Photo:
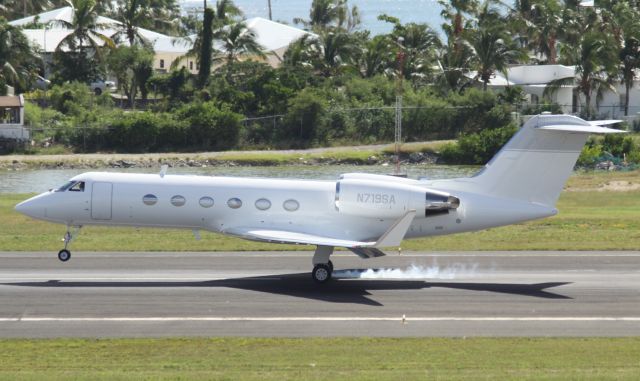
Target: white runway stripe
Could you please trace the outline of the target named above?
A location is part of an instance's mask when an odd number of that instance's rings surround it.
[[[192,317],[43,317],[35,317],[10,317],[0,318],[0,322],[122,322],[223,322],[306,322],[310,321],[325,322],[356,322],[360,321],[401,322],[500,322],[640,322],[640,317],[519,317],[220,317],[214,316]]]

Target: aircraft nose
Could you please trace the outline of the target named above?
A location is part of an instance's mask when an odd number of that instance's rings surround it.
[[[36,200],[34,198],[26,200],[20,203],[15,206],[15,210],[20,213],[33,218],[40,218],[44,217],[44,207]]]

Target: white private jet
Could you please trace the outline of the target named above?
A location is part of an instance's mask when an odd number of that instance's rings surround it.
[[[60,261],[68,261],[71,255],[68,246],[72,239],[71,229],[91,225],[128,226],[192,229],[196,235],[202,229],[250,240],[279,243],[315,245],[312,278],[322,284],[331,278],[333,267],[330,257],[335,247],[347,248],[362,258],[384,256],[381,248],[399,246],[402,239],[473,231],[557,215],[556,202],[589,134],[623,132],[602,126],[618,121],[587,122],[577,117],[565,115],[540,115],[529,120],[520,130],[478,174],[469,178],[433,180],[416,180],[391,176],[357,173],[344,174],[336,181],[321,181],[169,175],[165,175],[166,167],[157,175],[90,172],[76,176],[59,188],[41,194],[16,205],[15,210],[31,217],[67,225],[64,248],[57,254]]]

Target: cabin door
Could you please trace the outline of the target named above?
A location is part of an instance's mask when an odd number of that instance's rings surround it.
[[[112,183],[100,182],[94,182],[92,187],[91,202],[91,217],[95,220],[111,220],[112,216]]]

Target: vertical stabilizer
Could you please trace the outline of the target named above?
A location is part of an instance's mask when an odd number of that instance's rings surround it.
[[[540,115],[530,119],[473,179],[470,185],[474,191],[498,197],[516,199],[550,206],[554,206],[574,166],[590,133],[618,133],[623,131],[602,127],[597,123],[587,122],[577,117],[568,115]]]

